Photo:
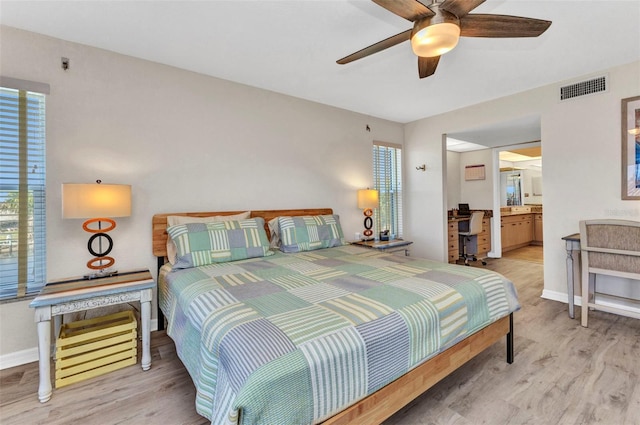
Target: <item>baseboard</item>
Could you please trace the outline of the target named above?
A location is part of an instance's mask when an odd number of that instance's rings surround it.
[[[597,296],[597,303],[602,305],[621,309],[636,313],[640,313],[640,308],[638,308],[638,301],[628,300],[606,294],[598,293]],[[545,288],[541,296],[543,298],[564,303],[568,303],[568,294],[560,292],[547,290]],[[574,305],[577,307],[581,307],[581,296],[574,296]]]
[[[547,289],[544,289],[541,296],[542,298],[560,302],[568,304],[568,294],[563,292],[552,291]],[[581,296],[574,296],[574,306],[581,306]]]
[[[34,347],[28,349],[6,354],[4,355],[0,355],[0,370],[2,370],[21,365],[33,362],[38,361],[38,347]]]
[[[2,355],[0,355],[0,370],[2,370],[18,366],[29,363],[39,361],[38,347],[34,347],[23,350]],[[157,319],[152,319],[150,322],[150,327],[152,332],[157,330]]]

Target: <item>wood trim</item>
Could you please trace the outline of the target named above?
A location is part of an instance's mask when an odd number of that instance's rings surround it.
[[[244,211],[186,212],[155,214],[152,219],[152,244],[154,257],[164,257],[167,255],[166,250],[167,234],[166,230],[167,224],[167,217],[176,215],[180,216],[203,217],[233,215],[248,211]],[[266,210],[259,210],[251,211],[251,218],[262,217],[265,221],[265,229],[269,238],[268,223],[271,219],[281,216],[325,215],[333,214],[332,208],[315,208],[313,209]]]
[[[432,358],[374,393],[323,422],[324,425],[361,424],[379,424],[447,376],[468,361],[506,335],[510,334],[510,315],[499,320],[470,336],[457,344]]]

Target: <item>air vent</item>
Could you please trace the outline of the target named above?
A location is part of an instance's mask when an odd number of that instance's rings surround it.
[[[562,101],[572,99],[578,97],[607,91],[607,80],[606,76],[601,76],[592,79],[561,87],[560,88],[560,100]]]

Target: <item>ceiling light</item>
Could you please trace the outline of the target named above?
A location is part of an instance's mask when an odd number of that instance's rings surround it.
[[[457,45],[460,35],[459,19],[452,14],[438,8],[434,8],[435,15],[431,17],[426,18],[416,21],[412,32],[411,43],[413,51],[417,56],[424,57],[437,57],[451,50]]]

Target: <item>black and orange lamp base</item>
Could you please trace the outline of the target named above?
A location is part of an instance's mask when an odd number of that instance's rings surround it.
[[[365,217],[364,222],[364,228],[362,241],[369,241],[373,240],[373,218],[372,220],[373,210],[370,208],[366,208],[363,212]]]
[[[116,228],[116,223],[113,219],[105,218],[95,218],[84,221],[83,225],[83,229],[92,234],[87,243],[89,253],[95,257],[87,262],[87,267],[95,272],[84,275],[84,279],[92,279],[117,275],[117,271],[107,269],[115,264],[115,259],[108,255],[111,251],[113,247],[113,239],[106,233]],[[108,223],[109,227],[103,229],[101,225],[102,221]],[[98,251],[94,250],[93,245],[96,240],[98,240]],[[103,238],[107,241],[108,245],[103,250]],[[91,228],[90,225],[97,222],[98,228]]]

